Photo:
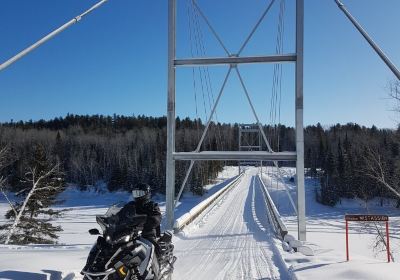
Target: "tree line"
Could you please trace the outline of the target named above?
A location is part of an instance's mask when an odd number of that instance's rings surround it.
[[[61,228],[50,224],[53,218],[58,216],[62,213],[49,207],[57,203],[57,195],[66,189],[67,183],[76,185],[83,190],[97,188],[105,184],[109,191],[132,190],[140,183],[148,183],[155,192],[165,193],[166,131],[166,117],[126,116],[90,116],[68,115],[64,118],[58,118],[48,121],[8,122],[0,125],[0,191],[10,204],[10,209],[6,214],[7,222],[0,226],[0,242],[18,244],[41,243],[54,243]],[[350,123],[345,125],[338,124],[330,127],[323,127],[319,124],[305,127],[305,164],[308,175],[321,180],[320,188],[316,189],[316,199],[322,203],[333,206],[343,198],[360,198],[367,200],[375,197],[399,198],[400,173],[399,168],[400,144],[399,140],[400,130],[379,129],[374,126],[369,128]],[[202,146],[202,150],[238,150],[239,124],[211,123],[209,132]],[[176,119],[176,151],[191,151],[195,150],[205,125],[199,119]],[[204,192],[204,186],[220,172],[224,165],[236,165],[238,162],[197,162],[185,189],[201,196]],[[283,125],[263,127],[274,152],[295,150],[295,129]],[[180,189],[189,162],[176,162],[176,191]],[[7,197],[8,190],[20,199],[13,202]],[[254,136],[241,139],[242,144],[254,140]],[[279,164],[287,166],[294,166],[293,162]],[[263,149],[267,149],[265,143]]]
[[[165,192],[166,132],[166,117],[129,116],[75,115],[70,114],[65,117],[48,120],[4,123],[0,125],[0,146],[9,146],[12,163],[1,171],[7,178],[9,189],[18,192],[32,156],[32,148],[38,145],[42,146],[48,162],[59,162],[66,182],[78,185],[81,189],[94,188],[105,182],[110,191],[133,189],[139,183],[148,183],[155,192]],[[392,196],[373,176],[370,164],[377,160],[373,157],[379,155],[383,171],[391,181],[391,185],[398,186],[399,130],[379,129],[374,126],[369,128],[350,123],[345,125],[339,124],[324,128],[319,124],[305,127],[305,165],[310,175],[321,179],[321,188],[318,193],[319,200],[326,204],[333,205],[339,201],[341,197],[359,197],[367,199],[377,196]],[[211,123],[210,129],[202,147],[203,150],[238,150],[238,124]],[[200,119],[176,119],[176,151],[194,151],[205,127]],[[187,189],[197,194],[203,194],[203,186],[216,176],[225,164],[237,164],[237,162],[197,162],[187,184]],[[279,125],[274,127],[268,126],[263,127],[274,151],[286,151],[295,150],[295,128]],[[189,162],[177,162],[176,171],[176,189],[179,189]],[[287,165],[294,163],[281,163]]]
[[[157,118],[141,116],[88,116],[68,115],[64,118],[57,118],[47,121],[10,122],[1,124],[0,129],[0,145],[9,147],[13,163],[3,169],[2,173],[7,176],[10,191],[19,191],[21,178],[23,178],[29,163],[33,146],[38,145],[42,146],[50,162],[59,162],[64,173],[66,182],[77,185],[82,189],[95,188],[105,182],[110,191],[134,189],[139,183],[148,183],[152,188],[154,192],[165,192],[166,133],[166,117]],[[204,126],[200,120],[181,119],[177,118],[176,127],[176,143],[177,151],[190,151],[195,149]],[[222,169],[223,163],[213,162],[209,163],[199,162],[195,166],[187,185],[189,190],[198,194],[202,194],[204,185]],[[232,145],[229,141],[234,137],[221,137],[222,134],[226,135],[226,126],[218,124],[212,124],[203,145],[203,149],[215,149]],[[182,183],[184,171],[188,167],[188,162],[177,162],[176,180],[177,188]]]
[[[337,124],[325,130],[320,125],[307,127],[305,131],[306,153],[305,159],[310,175],[320,177],[321,187],[317,194],[317,199],[321,202],[328,205],[335,205],[343,198],[360,198],[364,200],[380,197],[382,204],[384,198],[398,198],[398,192],[400,185],[399,159],[400,151],[400,130],[379,129],[374,126],[368,128],[353,124],[342,125]]]

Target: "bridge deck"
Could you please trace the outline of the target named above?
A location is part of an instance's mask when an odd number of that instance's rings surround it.
[[[175,237],[175,252],[178,259],[175,267],[174,280],[179,279],[288,279],[286,270],[280,259],[279,253],[274,245],[268,222],[265,203],[256,175],[256,168],[248,170],[239,184],[224,197],[222,203],[211,211],[206,217],[192,225],[187,236]]]

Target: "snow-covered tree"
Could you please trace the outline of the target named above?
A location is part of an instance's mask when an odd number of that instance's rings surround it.
[[[11,210],[16,214],[17,214],[15,209],[6,192],[7,182],[7,176],[3,174],[3,169],[9,165],[12,161],[9,156],[9,150],[8,146],[3,146],[5,147],[0,148],[0,192],[4,197],[7,201],[10,206]]]
[[[15,195],[22,199],[13,205],[13,208],[5,216],[11,221],[0,227],[0,229],[7,230],[7,234],[2,238],[5,244],[13,243],[14,244],[28,244],[32,243],[41,244],[50,244],[55,243],[58,237],[57,233],[63,230],[60,226],[52,226],[51,219],[61,214],[61,210],[54,210],[49,207],[57,202],[57,195],[64,190],[65,183],[63,174],[60,172],[58,163],[51,163],[48,159],[42,145],[35,145],[29,169],[21,181],[20,190]]]
[[[367,176],[371,178],[384,187],[395,197],[400,201],[400,179],[398,174],[399,168],[395,171],[390,170],[395,168],[394,164],[389,165],[384,159],[384,158],[377,150],[371,149],[368,149],[365,157],[366,165],[365,169],[361,171]],[[398,201],[398,206],[400,206],[399,203]]]

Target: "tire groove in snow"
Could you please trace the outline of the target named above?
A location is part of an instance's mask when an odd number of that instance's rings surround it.
[[[208,262],[213,255],[212,252],[216,250],[218,247],[222,239],[221,237],[217,237],[216,239],[212,241],[212,243],[209,248],[205,249],[208,251],[202,255],[200,260],[196,263],[200,263],[201,266],[199,267],[194,266],[189,270],[187,274],[189,275],[193,274],[194,271],[197,270],[201,271],[206,268]],[[224,229],[223,222],[222,224],[219,220],[211,230],[210,232],[222,232]],[[200,241],[194,246],[190,249],[187,251],[189,252],[194,248],[200,243],[201,243],[201,238]],[[233,213],[229,213],[232,214],[228,217],[229,221],[233,216]]]
[[[175,267],[174,280],[187,279],[287,279],[287,270],[278,260],[277,253],[272,235],[269,231],[268,221],[266,215],[266,208],[258,181],[255,179],[256,169],[249,169],[242,178],[240,183],[226,194],[219,205],[206,216],[206,221],[198,222],[198,227],[189,229],[185,236],[179,234],[175,241],[175,252],[178,258]]]

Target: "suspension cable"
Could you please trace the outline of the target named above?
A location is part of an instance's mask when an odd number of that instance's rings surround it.
[[[190,48],[191,56],[194,57],[193,43],[192,24],[190,13],[191,12],[189,2],[187,2],[187,14],[188,18],[189,34]],[[199,132],[199,124],[198,124],[197,120],[199,117],[198,113],[197,98],[197,91],[195,75],[195,69],[196,68],[192,67],[193,86],[194,90],[195,108],[196,119],[198,132]]]
[[[196,21],[197,16],[196,11],[192,6],[191,12],[192,10],[191,16],[189,20],[192,20],[192,25],[191,25],[193,29],[196,54],[197,57],[201,56],[201,50],[199,46],[200,44],[200,37],[198,25],[199,24],[197,20]],[[207,118],[208,114],[207,110],[205,92],[203,79],[203,75],[201,67],[197,67],[198,74],[200,82],[201,90],[203,101],[203,106],[205,117],[206,120]]]
[[[206,51],[204,42],[204,38],[202,30],[200,26],[200,19],[199,10],[195,8],[194,1],[189,1],[192,5],[192,15],[194,15],[193,19],[194,23],[193,25],[196,30],[197,38],[196,42],[198,50],[199,50],[198,55],[202,56],[206,56]],[[202,87],[207,93],[208,103],[209,107],[209,111],[211,111],[212,106],[215,102],[215,98],[213,90],[208,66],[203,67],[198,67],[201,78]],[[216,133],[217,131],[216,138],[217,150],[221,149],[222,137],[220,129],[218,125],[218,113],[216,109],[215,113],[216,127]],[[202,84],[205,83],[205,85]],[[204,104],[205,106],[205,101]]]
[[[353,24],[356,28],[367,41],[370,45],[380,57],[393,73],[397,78],[399,81],[400,79],[400,72],[390,59],[387,56],[373,40],[363,28],[357,21],[350,13],[346,8],[344,4],[339,0],[335,0],[336,3],[346,16]]]
[[[282,75],[283,73],[281,64],[275,64],[274,67],[273,81],[271,97],[270,104],[270,127],[269,129],[270,133],[271,145],[273,144],[273,140],[276,139],[276,148],[278,152],[280,148],[279,130],[280,120],[280,116],[282,84]],[[286,5],[285,0],[281,0],[280,4],[280,8],[278,20],[278,27],[276,41],[276,53],[278,54],[283,53],[284,24],[285,7]],[[285,183],[283,179],[282,172],[286,174],[285,170],[281,170],[277,162],[275,160],[273,163],[276,169],[277,174],[276,179],[276,184],[277,188],[280,180],[284,188],[294,211],[295,211],[297,215],[297,209],[289,190]],[[273,180],[271,180],[271,186],[273,186]],[[278,117],[278,124],[277,121],[277,115]],[[271,167],[271,171],[274,169]],[[271,149],[268,150],[272,151]]]
[[[230,56],[230,53],[227,48],[224,44],[221,38],[214,28],[213,27],[208,19],[198,5],[196,1],[197,0],[191,0],[193,4],[193,5],[199,13],[201,17],[202,17],[209,28],[221,46],[224,50],[227,55]]]
[[[278,84],[278,96],[279,96],[277,101],[278,103],[278,116],[277,137],[277,150],[279,153],[280,149],[280,136],[281,116],[281,112],[282,90],[282,83],[283,69],[283,65],[279,63],[279,71],[278,75],[279,79]],[[279,28],[278,35],[278,45],[277,54],[282,54],[283,52],[284,38],[284,31],[285,23],[284,19],[285,11],[285,0],[282,0],[281,2],[279,19],[278,30]]]
[[[282,84],[282,64],[275,64],[274,67],[271,98],[270,101],[270,133],[271,145],[275,146],[273,150],[280,151],[280,126],[281,106]],[[282,54],[283,52],[284,21],[285,5],[285,0],[280,0],[280,8],[278,20],[278,26],[276,40],[276,54]],[[272,145],[275,143],[277,145]]]
[[[25,49],[6,61],[4,63],[0,64],[0,71],[4,70],[6,68],[20,59],[38,47],[57,35],[76,23],[77,23],[85,16],[90,13],[94,10],[98,8],[106,2],[109,0],[102,0],[81,14],[72,19],[60,27],[50,33],[30,46]]]

